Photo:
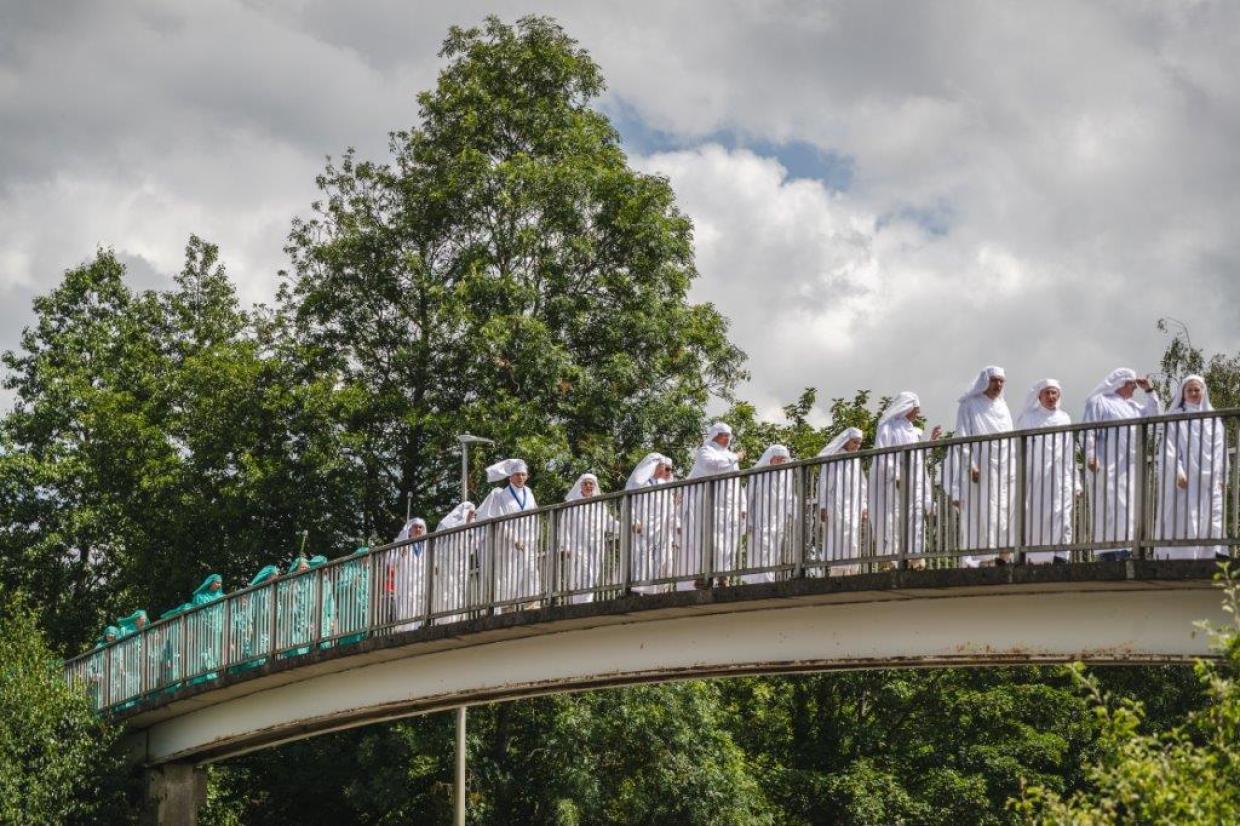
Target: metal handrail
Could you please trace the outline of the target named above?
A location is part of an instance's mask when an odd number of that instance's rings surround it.
[[[227,594],[220,599],[148,625],[140,632],[66,661],[66,677],[89,683],[98,707],[127,706],[181,685],[272,658],[292,656],[358,638],[540,603],[602,598],[637,590],[781,577],[844,575],[891,565],[931,564],[938,567],[1007,551],[1020,556],[1058,550],[1080,561],[1114,548],[1146,556],[1152,549],[1211,548],[1228,551],[1240,541],[1240,479],[1233,456],[1240,441],[1240,408],[947,439],[819,457],[558,503],[393,542]],[[1224,454],[1220,468],[1212,442],[1208,486],[1198,478],[1194,504],[1167,485],[1166,442],[1178,422],[1217,421]],[[1048,445],[1064,454],[1055,469],[1074,489],[1054,492],[1068,513],[1051,519],[1053,541],[1045,541],[1046,513],[1036,513],[1031,468],[1038,450],[1045,466]],[[999,504],[952,499],[965,483],[955,447],[993,464],[986,479]],[[1079,435],[1122,434],[1105,442],[1117,463],[1123,450],[1124,476],[1088,475],[1080,460]],[[849,490],[839,514],[820,514],[834,476],[844,477]],[[1206,447],[1188,440],[1204,479]],[[340,631],[342,608],[365,617]],[[740,511],[760,508],[763,519],[739,520]],[[1198,527],[1191,532],[1178,523],[1181,509]],[[1163,522],[1168,496],[1174,501],[1170,528]],[[648,529],[638,523],[650,512],[658,513]],[[634,576],[637,563],[652,576]],[[421,545],[410,559],[401,550]],[[660,544],[650,539],[661,524]],[[1200,527],[1203,507],[1210,525]]]

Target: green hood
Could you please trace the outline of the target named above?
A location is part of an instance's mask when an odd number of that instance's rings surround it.
[[[278,567],[274,565],[267,565],[262,568],[251,580],[247,585],[254,586],[266,582],[278,576],[280,572]]]
[[[356,548],[352,555],[362,555],[366,553],[370,550],[368,546],[361,546]]]
[[[191,600],[194,606],[202,605],[220,599],[223,595],[222,587],[212,591],[212,586],[216,584],[222,585],[222,576],[216,572],[207,577],[193,593]]]
[[[101,636],[97,639],[96,648],[102,647],[106,645],[110,642],[114,641],[120,637],[120,631],[116,626],[108,625],[105,628]]]
[[[309,559],[308,563],[310,568],[317,568],[327,563],[327,558],[322,555],[315,555]]]
[[[119,638],[127,637],[136,633],[139,631],[139,621],[143,627],[149,624],[148,616],[146,611],[139,609],[131,614],[118,620]]]
[[[303,570],[303,562],[304,564],[304,568],[309,568],[309,561],[303,556],[299,556],[291,561],[286,573],[287,574],[293,574]]]

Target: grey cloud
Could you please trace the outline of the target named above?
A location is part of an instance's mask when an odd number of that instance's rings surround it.
[[[582,4],[573,2],[412,4],[390,0],[342,5],[325,0],[171,5],[152,1],[126,4],[0,2],[0,292],[43,290],[102,243],[145,262],[144,279],[164,278],[179,267],[184,239],[193,231],[217,241],[247,300],[270,297],[290,217],[306,210],[323,157],[355,144],[365,156],[384,157],[387,132],[414,122],[416,92],[434,83],[439,45],[450,24],[475,25],[490,11],[510,19],[529,12],[553,14],[599,60],[611,89],[603,108],[622,109],[687,152],[634,158],[648,169],[664,164],[697,226],[702,276],[694,291],[733,318],[737,342],[752,355],[750,394],[776,405],[813,383],[838,396],[866,386],[880,393],[917,388],[940,420],[950,420],[952,400],[978,367],[993,360],[1008,365],[1015,389],[1050,372],[1066,382],[1070,405],[1114,364],[1151,365],[1165,342],[1152,325],[1164,313],[1189,320],[1196,341],[1215,351],[1240,348],[1235,318],[1240,260],[1240,90],[1233,56],[1240,51],[1240,6],[1229,2],[958,4],[771,2]],[[751,154],[694,147],[724,133],[755,147],[803,146],[849,160],[849,185],[843,194],[758,174]],[[0,346],[12,346],[20,311],[0,331]],[[758,175],[730,191],[717,177]]]

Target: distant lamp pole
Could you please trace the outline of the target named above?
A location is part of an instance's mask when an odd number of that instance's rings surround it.
[[[468,491],[469,455],[469,445],[476,444],[495,445],[493,440],[466,433],[458,435],[458,441],[461,445],[462,457],[461,492],[462,501],[467,501],[469,497]]]
[[[466,706],[457,707],[456,724],[456,764],[455,787],[455,826],[465,826],[466,794]],[[466,433],[458,435],[458,441],[461,446],[462,457],[461,476],[461,502],[468,501],[469,448],[471,444],[495,445],[493,440]]]

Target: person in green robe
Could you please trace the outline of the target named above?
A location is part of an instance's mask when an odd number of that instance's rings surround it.
[[[233,608],[230,632],[234,664],[227,670],[234,672],[249,670],[265,664],[270,641],[270,619],[274,596],[274,588],[270,586],[261,588],[256,587],[270,582],[279,576],[280,570],[276,565],[265,565],[250,581],[248,587],[253,589],[238,597]]]
[[[196,685],[218,677],[218,668],[221,660],[224,605],[220,601],[223,595],[222,576],[213,572],[195,590],[191,598],[192,611],[187,618],[187,656],[189,660],[185,667],[185,674],[192,675],[187,685]]]
[[[138,704],[142,683],[142,670],[144,666],[143,651],[143,631],[149,624],[147,612],[140,609],[118,620],[117,626],[118,630],[117,644],[113,651],[113,661],[119,663],[119,691],[113,689],[114,696],[120,701],[117,706],[117,710],[122,711]]]
[[[370,568],[369,547],[363,546],[357,548],[349,558],[338,566],[333,589],[333,611],[331,636],[339,635],[336,644],[344,646],[357,643],[366,638],[369,621]]]
[[[110,625],[105,627],[101,635],[97,638],[96,643],[87,662],[85,672],[87,693],[91,700],[93,707],[97,710],[104,708],[108,703],[106,688],[108,654],[105,649],[119,638],[119,629],[115,626]]]
[[[173,622],[162,624],[150,632],[152,638],[148,648],[149,656],[158,658],[155,672],[158,676],[158,686],[147,687],[149,691],[158,688],[161,693],[174,691],[179,688],[182,674],[181,651],[181,636],[185,627],[180,623]],[[184,603],[160,614],[160,620],[168,620],[183,614],[192,608],[191,603]]]
[[[333,633],[335,610],[335,591],[333,577],[338,575],[339,571],[325,572],[319,574],[322,578],[321,595],[322,603],[319,608],[319,626],[318,631],[319,639],[323,640]],[[310,568],[318,568],[327,564],[328,560],[326,556],[316,554],[309,559]],[[319,646],[323,648],[331,647],[332,641],[320,642]]]
[[[314,608],[316,576],[302,573],[311,569],[310,561],[305,556],[297,556],[290,565],[282,582],[277,585],[277,646],[283,649],[278,656],[284,658],[307,653],[311,650],[308,644],[313,632],[312,615]]]

